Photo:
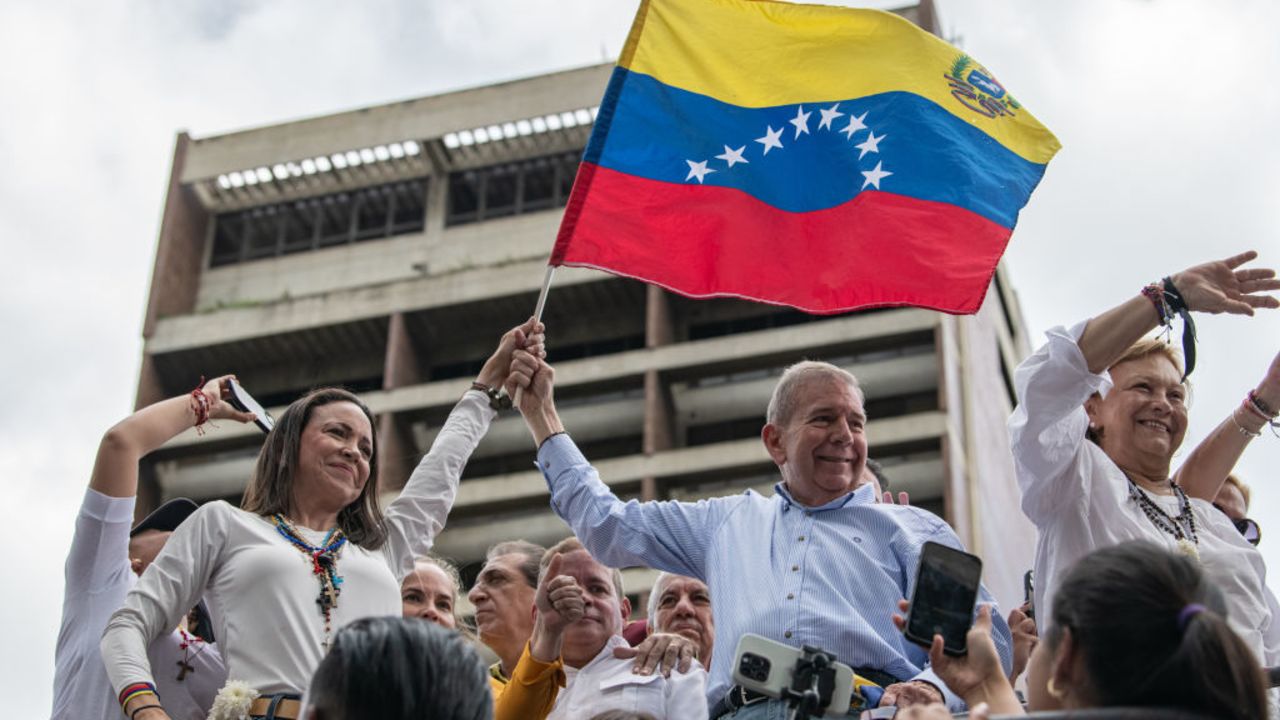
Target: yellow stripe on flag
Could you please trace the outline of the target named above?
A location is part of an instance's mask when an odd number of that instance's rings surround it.
[[[984,69],[957,49],[901,17],[888,12],[760,0],[643,0],[618,65],[649,75],[668,85],[748,108],[846,100],[899,90],[929,99],[1029,161],[1046,164],[1061,146],[1053,134],[1007,95],[999,100],[964,80],[974,69],[986,76]],[[950,76],[957,67],[964,68],[958,79]]]

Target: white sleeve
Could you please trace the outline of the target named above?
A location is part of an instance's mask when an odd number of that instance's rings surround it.
[[[110,587],[124,588],[129,571],[128,543],[135,505],[135,497],[120,498],[108,496],[88,487],[77,518],[72,544],[65,564],[66,597],[85,597],[92,594],[98,594]],[[108,599],[101,602],[119,602]]]
[[[160,636],[173,630],[181,618],[198,602],[215,568],[219,566],[232,511],[225,502],[213,502],[199,508],[175,530],[159,554],[125,598],[124,605],[113,614],[104,632],[100,646],[104,664],[113,689],[117,693],[127,685],[140,682],[155,683],[147,653],[147,646]]]
[[[1105,393],[1111,386],[1107,374],[1092,374],[1077,343],[1087,324],[1086,320],[1068,330],[1060,326],[1047,331],[1048,342],[1020,365],[1014,374],[1019,403],[1010,417],[1008,427],[1017,480],[1022,494],[1022,511],[1038,526],[1044,526],[1068,506],[1078,505],[1086,500],[1089,488],[1080,486],[1088,481],[1088,474],[1080,471],[1088,419],[1083,407],[1085,400],[1096,392]]]
[[[427,552],[434,545],[434,539],[444,527],[447,516],[456,498],[460,477],[471,454],[487,431],[496,413],[488,404],[488,397],[482,392],[469,389],[453,409],[428,452],[421,460],[397,498],[387,509],[386,516],[388,539],[386,548],[389,566],[398,584],[412,568],[414,558]]]
[[[696,660],[690,670],[684,673],[673,672],[666,681],[666,718],[678,718],[682,720],[707,720],[709,712],[706,693],[706,685],[707,673]]]

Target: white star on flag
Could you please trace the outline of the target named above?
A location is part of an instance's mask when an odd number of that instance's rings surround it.
[[[807,126],[808,119],[812,112],[804,112],[802,106],[798,106],[796,118],[794,118],[788,121],[795,126],[796,130],[795,138],[797,138],[802,134],[808,134],[809,130]]]
[[[869,131],[869,136],[865,141],[855,146],[861,150],[859,160],[869,152],[879,152],[878,147],[878,143],[887,137],[887,135],[875,136],[873,131]]]
[[[690,168],[689,172],[685,180],[688,181],[695,177],[701,185],[704,181],[705,175],[716,172],[716,171],[707,167],[707,161],[695,162],[691,160],[685,160]]]
[[[715,156],[717,159],[721,159],[725,161],[730,169],[737,163],[750,163],[743,156],[745,149],[745,145],[735,150],[725,144],[723,154]]]
[[[819,125],[819,129],[831,129],[831,124],[833,120],[846,114],[838,112],[838,103],[827,109],[820,109],[821,117]]]
[[[850,120],[848,126],[841,131],[845,133],[848,139],[852,139],[853,134],[859,130],[867,128],[864,121],[868,113],[866,111],[860,116],[855,117],[850,114]]]
[[[781,128],[775,132],[771,126],[767,126],[766,134],[764,137],[758,138],[755,141],[764,145],[763,155],[767,155],[770,149],[774,147],[780,148],[784,147],[780,141],[780,136],[782,132]]]
[[[864,183],[861,189],[865,189],[869,185],[873,185],[878,191],[880,188],[880,181],[894,173],[882,170],[882,162],[878,162],[876,167],[872,170],[868,171],[861,171],[865,178]]]

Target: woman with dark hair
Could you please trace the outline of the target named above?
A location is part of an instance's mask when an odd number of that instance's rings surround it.
[[[1174,482],[1170,464],[1182,441],[1188,425],[1188,389],[1180,356],[1164,342],[1142,336],[1182,315],[1185,335],[1195,336],[1189,312],[1253,315],[1254,309],[1277,308],[1280,302],[1264,292],[1280,289],[1273,270],[1240,268],[1257,256],[1251,251],[1222,261],[1201,264],[1146,287],[1125,302],[1069,329],[1058,327],[1048,331],[1048,343],[1023,362],[1015,374],[1019,403],[1008,423],[1023,511],[1039,530],[1035,564],[1037,619],[1043,636],[1064,570],[1090,551],[1129,540],[1146,540],[1197,559],[1224,595],[1230,623],[1264,664],[1280,662],[1280,648],[1266,646],[1265,633],[1273,619],[1265,597],[1265,566],[1261,555],[1211,503],[1229,470],[1280,406],[1280,356],[1274,360],[1257,386],[1241,389],[1241,403],[1185,459]]]
[[[413,618],[365,618],[348,625],[337,634],[332,648],[316,670],[309,694],[307,720],[489,720],[493,715],[486,668],[471,643],[456,632]]]
[[[401,614],[400,580],[413,569],[414,558],[426,552],[445,523],[465,463],[494,418],[498,387],[505,383],[512,353],[517,347],[542,355],[542,326],[531,320],[505,334],[474,383],[452,411],[431,448],[384,516],[379,506],[378,450],[372,413],[355,395],[340,389],[319,389],[294,402],[280,417],[262,449],[240,510],[224,502],[212,502],[197,510],[174,536],[110,621],[102,640],[103,658],[126,715],[135,720],[159,720],[168,717],[153,693],[153,676],[145,655],[146,642],[176,624],[178,615],[205,597],[231,678],[214,709],[237,717],[297,718],[298,698],[339,628],[363,617]]]
[[[1225,620],[1225,599],[1196,561],[1145,541],[1131,541],[1094,551],[1074,565],[1059,584],[1045,636],[1033,652],[1027,671],[1029,711],[1100,707],[1169,708],[1226,720],[1256,720],[1267,716],[1266,682],[1256,656]],[[937,636],[930,654],[935,672],[973,708],[985,703],[992,714],[1022,714],[1022,707],[1003,672],[990,632],[990,608],[984,606],[967,639],[968,653],[962,657],[947,657]]]

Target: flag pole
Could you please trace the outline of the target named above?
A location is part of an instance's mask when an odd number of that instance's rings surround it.
[[[556,266],[548,264],[540,293],[536,303],[534,314],[535,324],[541,321],[542,316],[549,290],[556,268]],[[514,405],[518,408],[521,400],[522,392],[522,388],[517,388],[512,400]]]

